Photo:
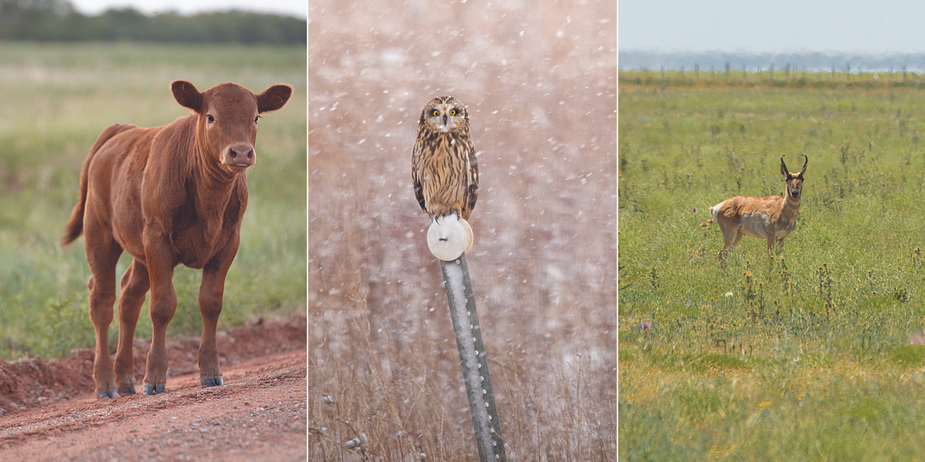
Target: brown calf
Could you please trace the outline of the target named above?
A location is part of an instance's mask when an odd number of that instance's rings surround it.
[[[719,253],[719,260],[723,261],[725,256],[739,241],[743,235],[766,239],[769,252],[773,249],[775,241],[781,241],[795,230],[800,205],[804,174],[807,168],[808,158],[804,155],[806,159],[800,173],[791,173],[786,166],[782,154],[780,171],[787,184],[785,196],[750,197],[746,196],[737,196],[726,200],[710,208],[710,212],[722,231],[724,239],[724,247]]]
[[[83,165],[80,178],[80,196],[67,225],[63,245],[71,243],[83,233],[91,276],[89,280],[89,315],[95,327],[96,345],[93,375],[98,399],[135,393],[132,348],[135,327],[148,289],[152,292],[149,307],[153,328],[152,344],[147,359],[142,391],[148,395],[163,392],[167,378],[166,329],[176,310],[177,299],[172,282],[173,269],[179,264],[203,270],[198,302],[204,322],[198,358],[202,386],[222,385],[215,330],[221,310],[225,276],[238,249],[240,227],[248,196],[244,172],[256,162],[255,144],[259,114],[282,108],[293,93],[290,85],[273,85],[258,96],[237,84],[223,83],[201,93],[190,83],[179,79],[170,84],[175,101],[193,112],[166,126],[147,129],[125,124],[113,124],[100,135]],[[118,344],[114,363],[109,351],[108,331],[113,315],[117,261],[124,250],[135,258],[122,277],[118,308],[119,316]]]

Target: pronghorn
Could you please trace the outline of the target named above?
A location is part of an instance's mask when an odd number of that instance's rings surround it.
[[[767,239],[769,253],[773,248],[775,241],[781,241],[795,229],[800,205],[803,182],[808,160],[807,156],[801,171],[797,173],[790,173],[785,164],[782,155],[780,171],[786,182],[786,196],[776,196],[758,197],[738,196],[725,200],[710,208],[711,215],[722,231],[725,245],[718,255],[721,263],[724,259],[724,255],[738,243],[743,234],[753,237]]]

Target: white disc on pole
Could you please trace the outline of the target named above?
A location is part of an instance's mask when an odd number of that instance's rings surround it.
[[[458,217],[454,213],[435,220],[428,229],[427,238],[428,246],[433,255],[437,258],[444,261],[453,261],[471,249],[474,241],[473,230],[466,220]]]

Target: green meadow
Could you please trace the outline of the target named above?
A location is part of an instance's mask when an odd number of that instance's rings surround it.
[[[187,79],[201,91],[221,82],[234,81],[257,93],[276,82],[291,83],[296,91],[286,107],[261,118],[257,142],[258,164],[248,172],[249,204],[242,228],[242,244],[226,281],[220,329],[242,324],[257,317],[305,311],[306,251],[306,47],[197,46],[118,44],[35,44],[6,42],[0,49],[0,356],[11,360],[22,356],[63,357],[74,348],[93,347],[93,327],[88,316],[87,268],[82,237],[66,249],[60,246],[60,238],[78,196],[80,167],[97,136],[109,125],[117,122],[148,126],[165,125],[189,112],[174,101],[168,87],[173,79]],[[198,334],[202,328],[197,299],[201,272],[179,266],[173,277],[180,305],[168,330],[168,336]],[[135,336],[150,337],[152,327],[144,306]],[[122,274],[131,258],[124,254],[117,271]],[[117,324],[110,331],[114,339]]]
[[[714,73],[621,71],[619,99],[619,444],[620,460],[829,460],[836,461],[923,460],[925,446],[925,199],[925,84],[914,74],[752,73]],[[723,244],[719,226],[707,223],[710,207],[729,197],[780,195],[785,190],[779,160],[782,154],[791,172],[800,170],[805,153],[808,162],[797,229],[770,255],[764,240],[744,237],[721,269],[717,255]]]

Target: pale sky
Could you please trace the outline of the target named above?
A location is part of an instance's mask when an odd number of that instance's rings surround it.
[[[621,50],[678,51],[815,52],[911,53],[925,52],[925,2],[910,0],[845,0],[839,1],[801,0],[698,0],[618,0],[619,46]]]
[[[141,12],[149,14],[167,11],[174,11],[183,14],[191,14],[206,11],[224,11],[233,9],[266,13],[281,14],[303,18],[307,17],[307,0],[70,0],[75,8],[84,15],[96,15],[110,8],[131,7]]]

